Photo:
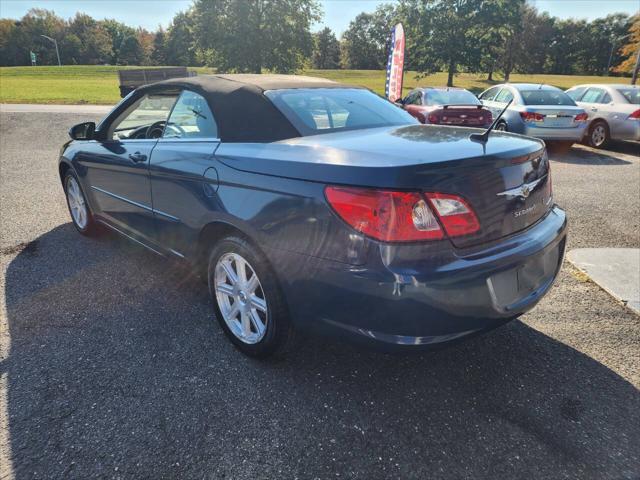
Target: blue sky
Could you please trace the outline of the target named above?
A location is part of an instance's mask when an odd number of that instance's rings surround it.
[[[160,24],[166,27],[175,13],[189,7],[191,0],[85,0],[81,1],[71,0],[0,0],[0,17],[19,18],[31,8],[36,7],[51,9],[64,18],[73,17],[78,10],[97,18],[113,18],[133,26],[142,26],[148,29],[154,29]],[[640,0],[529,0],[541,11],[547,11],[552,15],[564,18],[581,18],[592,19],[616,12],[624,12],[632,14],[639,10]],[[377,0],[320,0],[325,14],[322,23],[315,26],[314,31],[326,25],[338,34],[342,33],[357,14],[363,11],[373,11],[377,5],[388,2]]]

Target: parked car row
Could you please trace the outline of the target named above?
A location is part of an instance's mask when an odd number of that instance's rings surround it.
[[[594,148],[603,148],[611,139],[622,140],[640,140],[640,90],[637,86],[620,84],[604,85],[578,85],[564,92],[559,88],[547,85],[526,83],[516,84],[507,83],[491,87],[480,94],[477,98],[469,91],[458,88],[416,88],[398,103],[409,113],[423,123],[475,127],[485,127],[491,124],[494,118],[511,102],[495,128],[500,131],[508,131],[542,139],[548,142],[574,143],[584,141]]]

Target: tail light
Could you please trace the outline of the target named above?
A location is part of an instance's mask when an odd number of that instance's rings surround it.
[[[431,123],[435,124],[439,123],[439,116],[437,116],[436,114],[430,113],[427,118],[429,123]]]
[[[578,122],[586,122],[588,119],[588,114],[584,112],[575,116],[575,121]]]
[[[520,112],[520,115],[524,121],[529,122],[543,122],[545,117],[545,115],[538,113],[534,112],[530,112],[524,111],[525,112]]]
[[[635,120],[640,120],[640,108],[629,115],[628,119]]]
[[[437,193],[426,193],[426,197],[430,200],[448,236],[453,237],[468,235],[477,232],[480,228],[479,222],[475,214],[470,206],[465,200],[458,196],[449,194]]]
[[[445,231],[450,236],[466,235],[479,230],[479,223],[475,214],[469,205],[459,196],[436,193],[423,194],[416,192],[404,192],[358,188],[329,186],[324,191],[330,205],[343,220],[359,232],[378,240],[390,242],[405,242],[443,239]]]

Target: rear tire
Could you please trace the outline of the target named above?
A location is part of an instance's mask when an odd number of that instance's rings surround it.
[[[100,232],[99,225],[96,223],[79,181],[74,171],[70,169],[65,175],[63,184],[68,207],[74,227],[83,235],[88,236],[97,236]]]
[[[245,239],[237,236],[229,236],[216,243],[212,249],[209,258],[207,275],[210,294],[218,321],[225,334],[238,350],[251,357],[262,358],[286,353],[294,343],[294,333],[287,310],[285,299],[273,270],[262,253]]]
[[[606,122],[599,120],[592,123],[589,128],[588,133],[587,141],[589,146],[600,149],[606,147],[611,140],[609,128]]]
[[[501,121],[495,126],[495,130],[497,131],[501,131],[508,132],[508,127],[506,123],[507,122]]]

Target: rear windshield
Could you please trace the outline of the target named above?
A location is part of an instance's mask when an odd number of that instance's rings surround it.
[[[635,104],[640,104],[640,89],[636,88],[637,89],[627,88],[619,88],[616,90],[624,96],[628,103]]]
[[[287,89],[266,91],[265,94],[274,104],[303,135],[310,135],[345,130],[371,128],[396,125],[415,124],[419,122],[402,109],[388,101],[365,89],[335,88],[315,88],[311,89]]]
[[[441,91],[438,90],[434,91],[428,91],[425,95],[427,105],[477,105],[481,103],[471,92],[464,90],[453,90],[447,91],[443,90]]]
[[[575,106],[575,102],[564,92],[559,90],[558,91],[552,90],[539,90],[526,90],[520,91],[523,101],[525,105],[554,105]]]

